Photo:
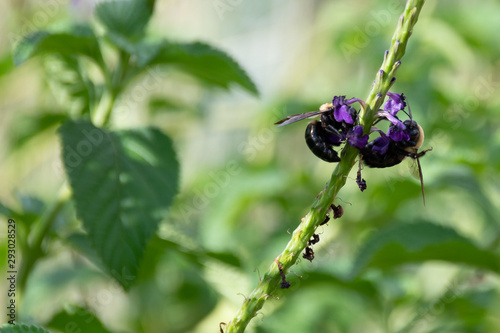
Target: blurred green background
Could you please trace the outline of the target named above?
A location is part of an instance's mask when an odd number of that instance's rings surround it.
[[[314,110],[337,95],[365,98],[388,46],[405,1],[257,1],[241,0],[179,1],[159,0],[149,30],[155,35],[182,41],[206,41],[233,55],[259,87],[259,99],[237,88],[227,92],[208,87],[179,72],[166,70],[152,71],[129,87],[129,93],[119,101],[112,124],[119,129],[153,123],[174,139],[181,163],[181,191],[146,254],[138,284],[128,293],[66,243],[64,235],[79,222],[69,208],[52,230],[57,241],[50,244],[49,256],[38,264],[28,283],[20,321],[41,324],[76,321],[83,332],[100,332],[90,314],[73,307],[83,307],[95,315],[110,332],[218,332],[219,321],[229,321],[277,255],[328,180],[335,165],[323,162],[310,153],[302,137],[307,121],[277,129],[272,123],[288,115]],[[345,216],[319,228],[321,240],[314,248],[316,259],[311,263],[302,259],[287,276],[293,287],[272,296],[247,332],[497,332],[500,325],[499,275],[448,261],[426,261],[389,267],[367,268],[356,282],[343,280],[366,241],[380,229],[424,220],[453,229],[490,253],[497,254],[500,237],[500,33],[500,1],[426,1],[391,91],[406,94],[414,117],[425,130],[424,148],[434,148],[421,160],[425,181],[426,207],[422,203],[419,181],[411,177],[407,162],[390,169],[363,170],[369,188],[361,194],[355,183],[355,170],[339,195]],[[59,158],[60,147],[54,126],[41,131],[40,115],[67,111],[67,98],[52,78],[53,63],[37,59],[14,69],[10,58],[13,47],[22,35],[66,20],[88,20],[93,1],[10,1],[0,2],[0,134],[0,201],[5,205],[38,211],[54,200],[65,178]],[[5,257],[5,239],[3,235],[0,256]],[[1,297],[7,297],[2,283]],[[414,327],[405,326],[415,318]]]

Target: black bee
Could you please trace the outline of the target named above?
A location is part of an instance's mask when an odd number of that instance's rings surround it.
[[[376,152],[372,149],[375,141],[370,142],[361,150],[362,160],[368,166],[374,168],[384,168],[393,166],[398,164],[408,157],[412,158],[416,163],[419,177],[421,184],[423,198],[425,203],[424,186],[421,166],[419,160],[419,158],[425,155],[425,153],[432,150],[431,148],[418,152],[424,141],[424,132],[420,125],[415,121],[411,119],[411,110],[410,113],[410,118],[402,122],[406,127],[406,132],[411,136],[409,140],[396,141],[390,140],[389,146],[386,153],[382,155]],[[390,127],[394,127],[397,125],[391,124]]]
[[[334,118],[334,107],[332,103],[326,103],[321,106],[319,110],[290,116],[275,123],[277,126],[283,126],[294,123],[299,121],[321,115],[320,121],[315,120],[309,123],[306,129],[305,134],[306,143],[311,151],[318,157],[327,162],[339,162],[340,158],[332,146],[340,146],[345,137],[340,131],[342,130],[342,123],[337,122]]]
[[[368,143],[365,148],[361,149],[361,152],[363,156],[363,160],[367,166],[375,168],[384,168],[396,165],[402,162],[406,157],[410,157],[416,159],[424,155],[427,150],[426,150],[418,154],[418,150],[422,145],[424,137],[424,133],[421,127],[415,121],[408,119],[403,122],[410,136],[410,140],[395,141],[391,140],[387,152],[383,155],[373,151],[374,141]],[[396,125],[391,124],[391,128]]]

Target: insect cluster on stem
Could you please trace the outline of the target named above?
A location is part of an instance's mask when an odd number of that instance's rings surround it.
[[[377,132],[381,135],[374,140],[369,142],[369,135],[364,134],[364,127],[359,124],[359,112],[351,105],[357,102],[364,107],[364,100],[353,98],[348,100],[343,96],[335,96],[331,103],[322,104],[319,110],[290,116],[277,122],[277,126],[284,126],[305,119],[320,116],[320,120],[315,120],[309,123],[306,129],[305,136],[306,142],[310,150],[318,157],[327,162],[340,162],[340,157],[334,147],[338,147],[345,143],[360,149],[360,159],[368,166],[374,168],[385,168],[399,164],[407,157],[415,160],[418,167],[418,172],[422,188],[422,195],[424,196],[422,173],[419,158],[432,149],[428,149],[418,152],[423,143],[424,137],[423,129],[412,118],[411,111],[405,112],[406,103],[404,95],[388,92],[389,99],[384,105],[384,109],[377,111],[375,120],[369,133]],[[366,182],[361,176],[361,167],[359,168],[356,181],[361,191],[366,190]],[[387,121],[391,123],[386,133],[374,126],[382,121]],[[396,116],[401,111],[410,118],[402,121]]]

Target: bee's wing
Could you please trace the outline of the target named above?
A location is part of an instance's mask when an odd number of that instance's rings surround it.
[[[314,117],[327,112],[332,112],[329,110],[320,110],[316,111],[313,111],[300,114],[292,115],[289,116],[275,123],[275,125],[282,126],[284,126],[305,119]]]
[[[420,180],[422,193],[423,201],[425,207],[425,199],[424,186],[422,170],[418,157],[414,159],[410,159],[411,161],[410,168],[412,176]]]

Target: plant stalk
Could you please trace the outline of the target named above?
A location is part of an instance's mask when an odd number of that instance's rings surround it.
[[[47,236],[57,216],[69,198],[69,191],[67,186],[63,185],[58,198],[57,201],[50,206],[39,219],[36,223],[36,226],[32,233],[30,234],[26,243],[26,247],[22,254],[22,258],[17,278],[17,287],[19,292],[18,301],[19,307],[20,307],[27,280],[32,270],[39,259],[45,257],[45,249],[43,249],[43,243]]]
[[[358,149],[346,144],[341,155],[341,160],[334,170],[327,186],[317,197],[308,213],[293,233],[292,237],[281,254],[274,260],[269,269],[260,280],[257,286],[245,300],[242,306],[233,319],[227,324],[226,333],[242,333],[252,319],[263,306],[266,300],[280,287],[281,273],[288,273],[291,266],[295,264],[319,225],[323,223],[326,215],[341,188],[345,185],[348,175],[355,163],[359,153]],[[425,0],[408,0],[405,9],[398,22],[389,50],[385,52],[383,63],[376,76],[371,90],[365,102],[366,106],[361,109],[360,118],[360,124],[364,126],[366,135],[368,134],[376,115],[376,111],[381,107],[387,93],[395,80],[395,73],[401,64],[400,60],[404,55],[408,41]]]

